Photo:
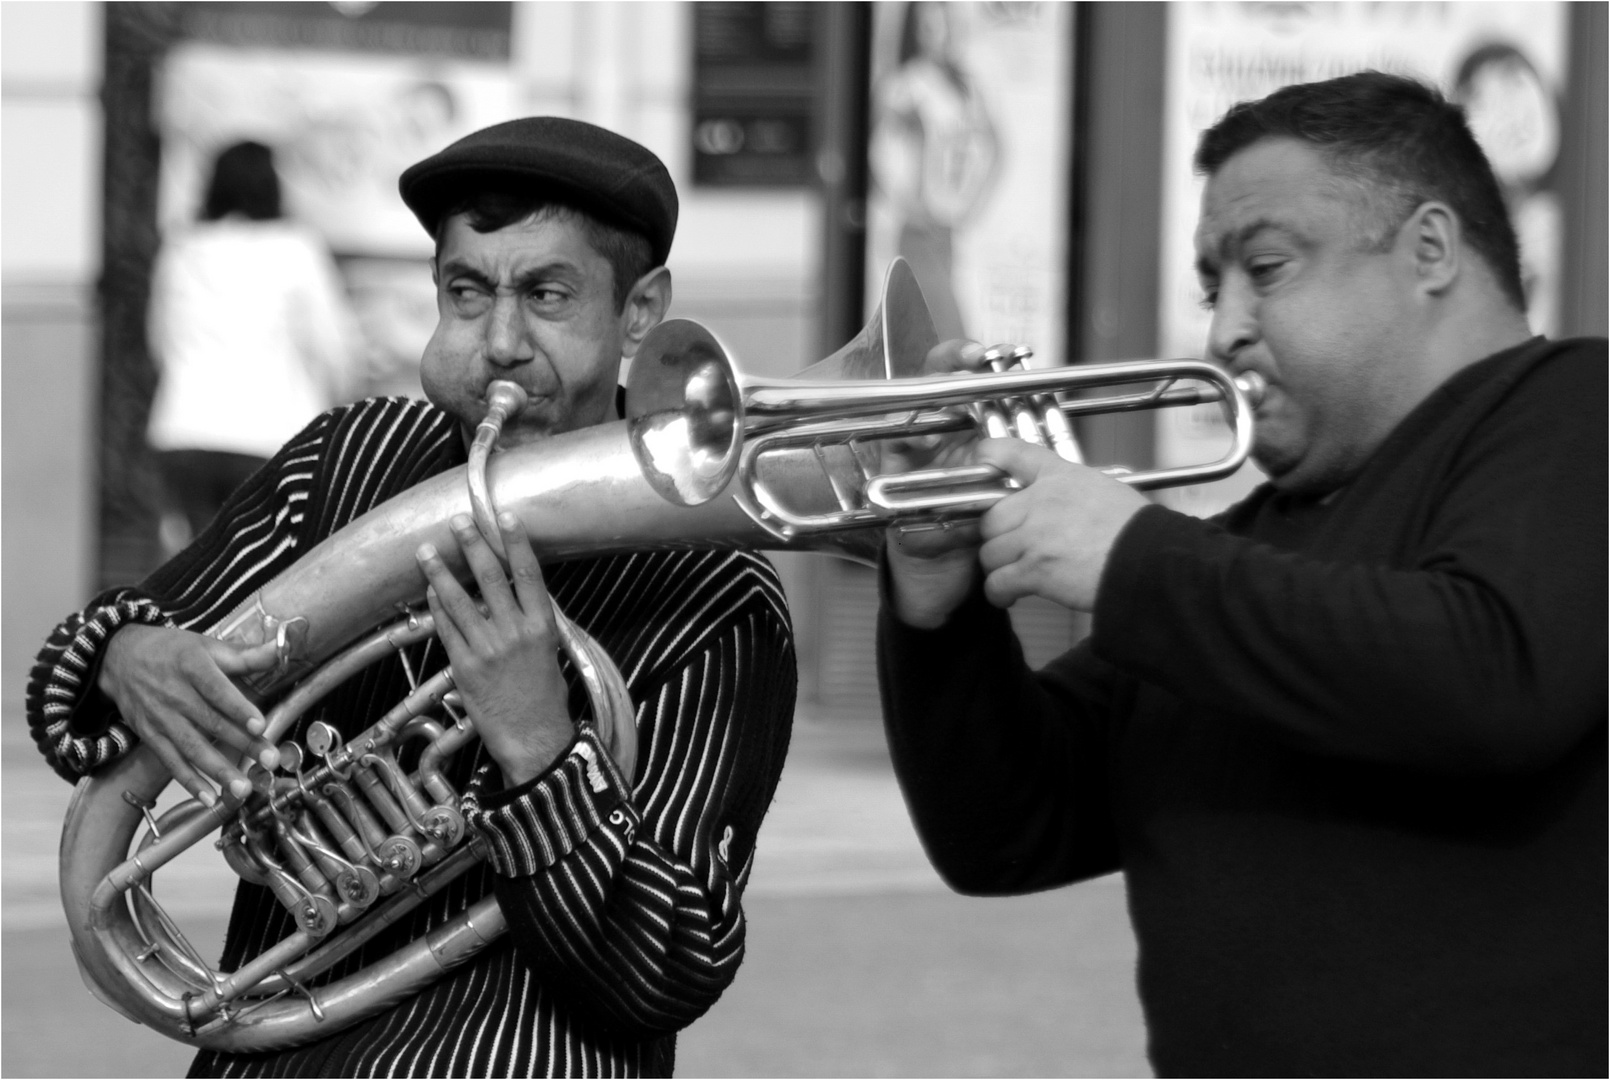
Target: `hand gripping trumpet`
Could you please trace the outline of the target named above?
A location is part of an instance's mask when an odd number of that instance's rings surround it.
[[[545,561],[665,547],[819,550],[862,560],[875,559],[887,524],[977,513],[1007,490],[998,478],[942,477],[920,495],[941,502],[908,510],[901,485],[878,473],[878,441],[976,427],[985,433],[1034,432],[1071,453],[1060,415],[1222,400],[1238,424],[1233,454],[1207,469],[1139,475],[1130,482],[1153,486],[1229,472],[1250,443],[1245,391],[1212,368],[1190,362],[917,378],[936,335],[910,268],[898,259],[887,275],[879,309],[856,339],[794,380],[741,379],[712,334],[681,320],[651,334],[633,365],[629,418],[493,453],[501,423],[521,407],[517,388],[493,391],[467,465],[438,475],[369,512],[313,548],[206,632],[237,644],[277,643],[280,665],[243,685],[265,706],[268,739],[279,742],[342,682],[382,660],[402,667],[409,691],[378,720],[307,724],[302,744],[285,742],[275,774],[250,766],[255,793],[208,807],[190,799],[157,816],[150,811],[171,777],[151,750],[140,746],[78,785],[61,836],[60,885],[75,954],[89,988],[113,1009],[174,1039],[213,1049],[247,1053],[310,1042],[388,1008],[476,954],[505,930],[495,896],[483,897],[421,939],[354,973],[342,962],[483,858],[446,766],[476,736],[456,700],[450,669],[427,677],[411,668],[406,651],[434,633],[413,554],[423,542],[456,552],[448,522],[469,512],[496,545],[495,509],[515,512]],[[227,973],[211,966],[156,899],[155,875],[181,852],[210,837],[239,876],[268,888],[295,922],[287,937]],[[632,705],[607,654],[560,615],[565,651],[587,684],[600,737],[629,776],[637,743]],[[1135,395],[1056,405],[1057,394],[1124,382],[1151,384]]]

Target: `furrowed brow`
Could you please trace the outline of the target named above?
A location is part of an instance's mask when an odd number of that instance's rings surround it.
[[[513,276],[512,286],[517,290],[522,291],[540,283],[557,279],[568,282],[576,281],[583,276],[580,268],[567,260],[560,259],[532,267],[522,269]]]
[[[493,283],[489,276],[482,270],[474,264],[458,258],[453,258],[440,265],[439,273],[442,278],[454,277],[467,278],[479,285],[490,288]]]

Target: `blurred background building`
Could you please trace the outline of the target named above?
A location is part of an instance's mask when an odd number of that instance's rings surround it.
[[[3,183],[4,694],[13,708],[31,655],[49,626],[99,587],[143,577],[159,556],[157,487],[145,430],[156,379],[145,324],[153,261],[163,238],[195,218],[207,161],[224,144],[251,138],[275,147],[289,214],[315,228],[332,249],[364,334],[354,393],[418,393],[416,361],[435,319],[427,239],[395,196],[400,169],[473,129],[514,115],[555,112],[605,125],[650,146],[668,163],[681,192],[673,313],[709,324],[751,373],[787,376],[835,349],[861,328],[889,257],[910,258],[944,330],[1034,345],[1037,365],[1200,354],[1204,330],[1188,253],[1197,192],[1187,164],[1195,134],[1231,103],[1291,83],[1371,66],[1421,75],[1464,100],[1510,194],[1522,237],[1534,329],[1559,335],[1606,332],[1606,5],[1597,3],[639,3],[7,3],[0,4]],[[780,558],[799,629],[802,698],[821,715],[874,716],[871,577],[865,569],[806,555]],[[1211,410],[1168,418],[1093,418],[1081,431],[1090,460],[1141,465],[1193,454],[1222,436]],[[1078,637],[1080,626],[1061,609],[1024,603],[1014,613],[1031,654],[1047,658]],[[1256,477],[1164,496],[1193,513],[1216,510]]]

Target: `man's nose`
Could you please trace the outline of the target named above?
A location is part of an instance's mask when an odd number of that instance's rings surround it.
[[[495,366],[506,367],[529,362],[534,356],[518,298],[510,296],[498,296],[493,303],[486,330],[486,358]]]
[[[1243,350],[1257,341],[1259,336],[1255,304],[1243,289],[1226,286],[1221,288],[1215,300],[1208,338],[1208,347],[1211,358],[1221,364],[1229,366]]]

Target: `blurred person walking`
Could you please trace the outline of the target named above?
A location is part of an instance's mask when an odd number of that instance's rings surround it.
[[[161,536],[167,555],[180,549],[209,524],[227,497],[313,417],[346,399],[359,346],[358,328],[331,255],[320,237],[306,226],[282,217],[280,182],[269,146],[244,140],[227,147],[216,157],[198,222],[166,240],[154,270],[148,322],[149,345],[160,376],[148,428],[148,442],[156,452],[167,497]]]

